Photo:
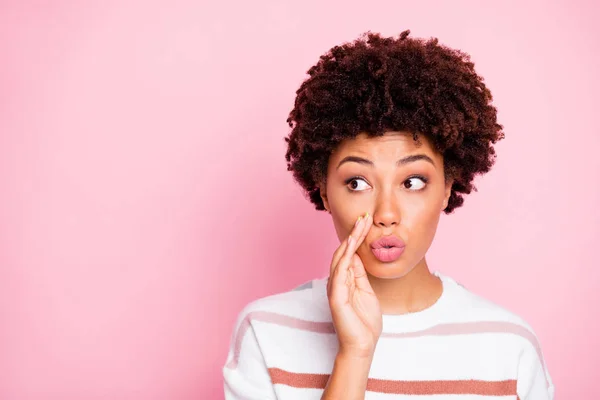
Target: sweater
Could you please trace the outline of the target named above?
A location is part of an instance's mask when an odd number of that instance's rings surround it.
[[[436,303],[422,311],[399,315],[383,315],[383,330],[376,347],[369,374],[365,400],[403,399],[418,400],[482,400],[487,399],[554,400],[554,388],[537,338],[531,327],[517,315],[471,292],[448,276],[435,272],[442,282],[443,291]],[[254,300],[242,310],[234,327],[227,359],[223,368],[225,400],[297,400],[320,399],[332,370],[339,346],[327,298],[327,277],[313,280],[293,290]]]

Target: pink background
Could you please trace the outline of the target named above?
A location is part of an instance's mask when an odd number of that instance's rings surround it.
[[[600,133],[598,126],[599,50],[598,6],[591,1],[452,1],[294,1],[212,2],[173,1],[1,2],[0,13],[0,398],[8,400],[51,399],[222,399],[221,371],[235,318],[245,304],[255,298],[288,289],[326,273],[337,240],[327,214],[315,212],[285,169],[283,137],[289,132],[285,121],[306,70],[329,48],[370,29],[390,36],[410,28],[414,37],[438,36],[442,43],[468,51],[491,88],[507,138],[497,148],[499,156],[495,170],[477,182],[479,188],[454,215],[444,216],[429,256],[430,265],[524,317],[537,330],[557,391],[557,399],[596,399],[600,394],[597,380],[600,369],[599,274],[597,251],[600,237]]]

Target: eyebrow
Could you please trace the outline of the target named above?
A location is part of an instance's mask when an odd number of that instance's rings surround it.
[[[400,159],[396,162],[397,166],[402,166],[416,161],[423,160],[428,162],[435,166],[434,161],[428,156],[424,154],[417,154],[415,155],[410,155]],[[361,157],[355,156],[347,156],[341,160],[336,169],[339,169],[341,165],[347,162],[354,162],[372,167],[374,166],[374,163],[370,160]]]

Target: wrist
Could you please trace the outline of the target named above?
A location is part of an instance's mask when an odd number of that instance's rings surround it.
[[[371,361],[373,357],[375,351],[375,347],[369,348],[345,348],[341,347],[338,351],[337,356],[338,359],[352,361]]]
[[[363,351],[356,351],[357,349],[340,348],[337,353],[334,364],[332,373],[329,378],[327,385],[323,394],[322,399],[334,399],[361,400],[365,398],[365,393],[367,386],[369,373],[373,357],[374,351],[365,351],[368,349],[363,349]]]

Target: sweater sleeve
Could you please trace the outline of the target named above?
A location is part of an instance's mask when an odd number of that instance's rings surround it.
[[[554,400],[554,386],[552,380],[544,362],[541,350],[531,345],[526,347],[523,351],[519,360],[517,384],[517,392],[519,400]]]
[[[253,328],[251,324],[251,314],[245,309],[238,317],[237,323],[232,336],[226,364],[223,369],[225,400],[263,400],[277,399],[267,367]]]

